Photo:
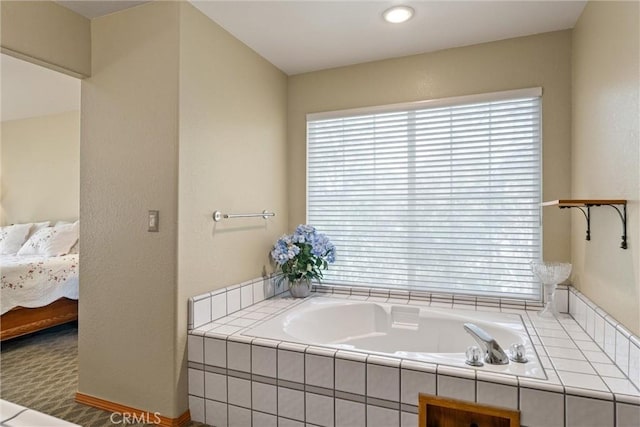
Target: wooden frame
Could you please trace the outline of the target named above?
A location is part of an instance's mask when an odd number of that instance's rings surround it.
[[[65,298],[61,298],[46,306],[37,308],[31,308],[17,307],[7,312],[0,317],[0,339],[2,341],[45,329],[54,326],[74,321],[78,319],[78,301]]]
[[[515,410],[474,403],[453,399],[423,394],[419,394],[419,427],[445,427],[474,426],[485,427],[520,427],[520,412]]]
[[[82,393],[76,392],[75,402],[110,412],[120,415],[115,420],[122,420],[125,414],[132,418],[140,420],[144,420],[145,424],[153,424],[159,427],[185,427],[191,420],[190,410],[188,409],[177,418],[172,418],[161,415],[159,412],[151,412],[142,410]]]

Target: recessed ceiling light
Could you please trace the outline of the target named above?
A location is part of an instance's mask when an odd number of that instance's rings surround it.
[[[383,13],[383,17],[387,22],[392,23],[402,23],[407,21],[412,18],[414,13],[414,9],[408,6],[395,6],[388,9]]]

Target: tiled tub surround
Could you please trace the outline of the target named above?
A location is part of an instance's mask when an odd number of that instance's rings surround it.
[[[640,389],[640,339],[629,331],[599,307],[574,288],[571,288],[569,293],[570,313],[578,324],[604,353],[611,359],[636,387]],[[612,381],[610,388],[615,389],[616,385]]]
[[[431,295],[420,298],[415,294],[365,290],[349,291],[339,287],[332,297],[487,311],[503,311],[521,315],[549,379],[541,380],[489,373],[484,371],[371,355],[364,353],[243,336],[241,332],[302,302],[288,298],[271,280],[258,279],[194,298],[190,303],[190,324],[195,326],[189,333],[189,396],[192,419],[216,426],[385,426],[417,426],[417,394],[421,392],[482,403],[520,409],[522,426],[638,426],[640,421],[640,393],[629,378],[637,369],[638,339],[616,324],[574,289],[562,289],[560,299],[569,304],[578,322],[569,316],[558,320],[539,319],[533,309],[504,301]],[[602,318],[602,348],[585,332],[591,323],[594,336],[598,337],[596,314]],[[612,326],[615,334],[606,340],[606,329]],[[628,376],[616,365],[615,360],[627,367]],[[328,289],[321,288],[324,297]]]
[[[286,291],[283,282],[278,280],[278,276],[257,278],[245,282],[189,298],[188,317],[188,327],[189,331],[213,321],[234,313],[240,310],[270,298],[281,295]],[[235,332],[245,325],[241,324],[226,325],[231,327],[222,329]]]
[[[464,323],[471,323],[483,329],[506,348],[511,344],[523,344],[528,363],[509,363],[501,365],[484,364],[483,370],[532,378],[547,379],[520,315],[510,313],[475,311],[414,305],[355,300],[347,298],[338,298],[317,295],[296,305],[295,309],[286,311],[247,329],[241,335],[258,338],[328,347],[338,350],[357,351],[379,356],[397,358],[467,368],[464,351],[473,342],[464,327]]]

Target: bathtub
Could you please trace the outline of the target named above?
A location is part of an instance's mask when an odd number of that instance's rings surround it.
[[[243,332],[245,336],[263,338],[328,347],[383,356],[427,362],[532,378],[547,379],[520,315],[507,313],[464,310],[351,300],[314,296],[284,312]],[[469,345],[478,345],[472,336],[465,332],[463,324],[468,322],[473,323],[490,333],[508,354],[510,345],[517,343],[524,345],[526,350],[527,363],[510,362],[506,365],[495,365],[485,364],[481,367],[471,367],[465,363],[465,351]]]

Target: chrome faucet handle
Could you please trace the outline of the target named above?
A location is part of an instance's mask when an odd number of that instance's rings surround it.
[[[479,347],[475,346],[469,346],[465,353],[466,358],[465,363],[471,366],[483,366],[484,364],[482,360],[483,352]]]
[[[519,343],[515,343],[510,346],[510,354],[509,359],[514,362],[519,363],[527,363],[528,361],[526,354],[526,349],[524,345]]]
[[[472,335],[479,345],[485,349],[485,363],[492,364],[500,365],[509,363],[509,358],[497,342],[488,332],[474,324],[470,323],[465,323],[464,326],[465,331]]]

